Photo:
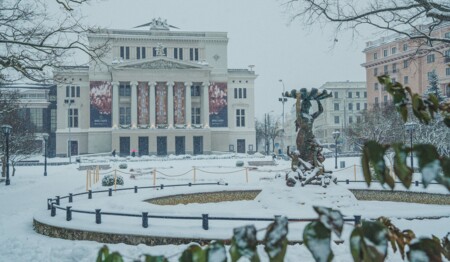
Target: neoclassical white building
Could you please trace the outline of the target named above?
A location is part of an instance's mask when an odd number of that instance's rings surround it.
[[[89,67],[68,67],[55,73],[55,80],[59,83],[57,87],[57,108],[56,153],[61,156],[115,151],[126,156],[135,151],[137,155],[198,154],[206,154],[216,151],[229,151],[242,152],[253,151],[255,143],[254,112],[254,82],[256,78],[254,71],[246,69],[228,69],[227,56],[228,33],[220,32],[199,32],[169,31],[169,25],[164,21],[154,19],[146,30],[101,30],[88,36],[91,47],[106,42],[110,47],[110,51],[105,59],[105,64],[91,63]]]

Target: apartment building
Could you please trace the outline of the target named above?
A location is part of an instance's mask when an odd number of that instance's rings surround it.
[[[57,154],[63,156],[70,152],[71,155],[106,152],[114,150],[122,155],[129,155],[131,151],[139,155],[198,154],[206,154],[216,151],[233,151],[241,153],[255,150],[254,105],[254,82],[257,76],[253,70],[243,69],[228,69],[227,49],[228,39],[226,32],[201,32],[171,31],[171,26],[160,19],[154,19],[145,30],[134,29],[130,30],[106,29],[91,33],[88,37],[91,46],[103,43],[109,43],[111,48],[105,59],[107,64],[91,64],[87,67],[69,67],[55,72],[55,79],[58,83],[58,122],[56,134]]]

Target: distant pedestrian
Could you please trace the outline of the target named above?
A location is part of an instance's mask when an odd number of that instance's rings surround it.
[[[116,156],[116,152],[115,148],[112,152],[112,156],[115,157]]]

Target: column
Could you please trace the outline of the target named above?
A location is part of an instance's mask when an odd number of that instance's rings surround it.
[[[156,119],[156,114],[155,116],[156,110],[155,89],[156,83],[154,82],[148,82],[148,84],[150,88],[150,112],[150,125],[153,129],[155,127]]]
[[[174,82],[167,82],[168,92],[168,123],[169,127],[173,127],[174,123],[174,105],[173,94],[173,90]]]
[[[203,118],[202,116],[203,127],[209,127],[209,95],[208,91],[210,83],[208,82],[203,82],[202,85],[202,107],[201,109]]]
[[[138,82],[135,81],[131,82],[131,126],[132,128],[136,128],[137,126],[137,83]]]
[[[186,82],[184,83],[185,87],[185,123],[189,128],[191,125],[191,107],[192,109],[191,100],[191,89],[192,83],[190,82]]]
[[[119,109],[120,111],[119,104],[119,82],[115,81],[116,82],[112,82],[113,88],[113,103],[112,101],[113,110],[112,108],[113,114],[113,122],[113,128],[118,128],[119,126]]]

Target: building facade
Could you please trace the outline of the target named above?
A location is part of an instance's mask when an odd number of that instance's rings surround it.
[[[361,65],[366,68],[366,78],[369,106],[386,103],[392,99],[378,82],[377,76],[389,74],[393,80],[409,87],[416,93],[423,94],[429,85],[428,78],[432,71],[435,70],[439,78],[440,86],[441,90],[445,96],[450,97],[450,44],[444,44],[436,45],[432,49],[424,49],[422,44],[407,38],[399,34],[395,34],[388,37],[383,37],[374,41],[367,42],[364,50],[365,56],[365,62]],[[436,29],[432,36],[440,38],[446,38],[450,39],[450,25],[447,23]]]
[[[316,138],[323,144],[331,144],[335,143],[332,134],[335,131],[339,131],[342,133],[349,125],[363,121],[361,114],[362,111],[368,109],[367,99],[368,93],[366,89],[366,82],[354,82],[346,81],[344,82],[327,82],[318,89],[325,90],[332,94],[332,97],[322,100],[323,112],[314,122],[313,131]],[[341,135],[341,149],[344,151],[350,151],[354,150],[350,146],[345,144],[345,138]]]
[[[57,145],[56,150],[58,155],[72,155],[107,152],[114,150],[122,155],[129,155],[131,151],[139,155],[198,154],[206,154],[216,151],[233,151],[241,153],[252,151],[255,144],[254,111],[254,83],[256,76],[254,71],[245,69],[228,69],[227,56],[228,37],[224,32],[194,32],[170,31],[167,23],[158,19],[149,24],[150,30],[103,30],[90,34],[88,38],[91,46],[106,43],[111,47],[104,64],[91,63],[88,67],[69,67],[55,73],[55,79],[58,83],[58,122],[56,134]]]

